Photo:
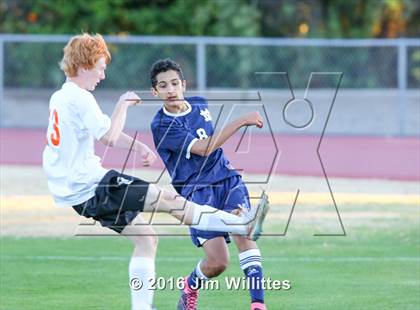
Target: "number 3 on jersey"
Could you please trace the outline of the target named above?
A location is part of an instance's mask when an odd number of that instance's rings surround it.
[[[49,124],[48,135],[47,136],[50,141],[52,145],[58,147],[60,143],[60,133],[58,125],[59,125],[59,120],[57,110],[54,109],[50,114],[50,120]]]
[[[198,136],[199,139],[202,140],[208,138],[208,134],[207,136],[205,129],[201,128],[200,128],[196,130],[196,132]]]

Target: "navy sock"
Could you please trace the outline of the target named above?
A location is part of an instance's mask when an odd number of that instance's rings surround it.
[[[251,302],[257,302],[264,303],[264,292],[262,280],[263,280],[263,271],[261,261],[261,255],[259,249],[251,249],[243,252],[239,254],[239,258],[241,267],[244,272],[246,279],[248,282]]]
[[[189,276],[187,280],[188,286],[192,289],[197,289],[201,288],[202,281],[198,276],[195,269],[194,269]]]
[[[195,269],[193,270],[188,278],[187,282],[190,289],[200,289],[202,285],[203,281],[204,281],[208,280],[207,276],[203,273],[200,266],[201,262],[200,260],[197,265]]]
[[[264,303],[264,291],[262,283],[263,275],[262,267],[257,265],[256,265],[248,267],[244,271],[245,275],[248,282],[250,295],[251,297],[251,302],[257,302]]]

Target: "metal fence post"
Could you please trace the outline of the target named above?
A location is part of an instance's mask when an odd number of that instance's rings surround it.
[[[4,111],[2,111],[4,108],[4,72],[5,74],[4,67],[4,41],[1,37],[0,39],[0,109],[1,113],[0,120],[0,124],[3,123]]]
[[[398,60],[397,64],[398,70],[398,108],[399,134],[403,136],[406,134],[405,126],[407,118],[406,116],[407,110],[407,66],[407,46],[405,41],[399,40],[398,43]]]
[[[197,70],[197,89],[200,91],[204,91],[206,88],[206,45],[203,40],[199,40],[196,44],[196,48]]]

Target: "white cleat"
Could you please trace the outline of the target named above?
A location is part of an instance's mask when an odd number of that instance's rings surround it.
[[[269,209],[269,203],[267,193],[266,195],[265,190],[262,195],[261,199],[257,207],[251,209],[251,210],[247,215],[248,218],[248,215],[251,221],[249,225],[249,231],[247,237],[249,239],[254,241],[258,240],[261,235],[263,231],[262,227],[267,214]]]

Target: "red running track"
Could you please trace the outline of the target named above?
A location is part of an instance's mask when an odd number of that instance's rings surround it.
[[[394,138],[355,136],[328,136],[323,139],[319,152],[326,174],[330,177],[363,178],[395,179],[400,180],[420,180],[420,138]],[[239,133],[226,143],[224,150],[232,164],[238,169],[244,170],[248,173],[267,174],[271,173],[289,175],[316,176],[323,176],[323,169],[318,158],[316,150],[319,140],[319,136],[295,136],[278,134],[274,136],[250,133],[241,140]],[[34,129],[0,129],[0,164],[40,165],[42,151],[45,145],[44,130]],[[104,153],[105,149],[102,145],[97,145],[97,154],[104,157],[104,165],[108,167],[122,167],[128,151],[112,149]],[[139,133],[137,138],[153,146],[151,133]],[[128,163],[129,167],[140,166],[133,153]],[[151,169],[163,169],[163,163],[159,160]]]

